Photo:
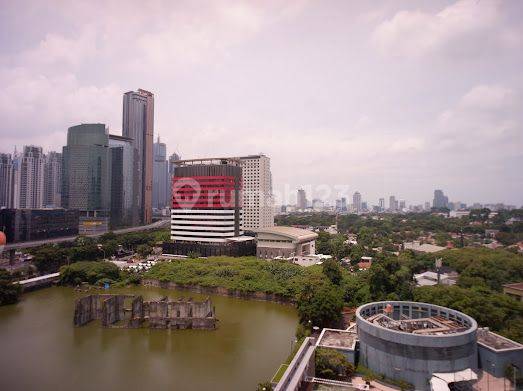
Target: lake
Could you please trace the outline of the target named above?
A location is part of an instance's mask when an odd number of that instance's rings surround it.
[[[103,329],[98,320],[80,328],[73,328],[74,300],[88,293],[78,293],[67,287],[53,287],[23,295],[20,302],[15,305],[0,307],[0,389],[13,391],[22,390],[164,390],[255,390],[259,382],[269,380],[290,352],[298,319],[294,307],[269,302],[251,301],[211,295],[218,320],[218,329],[213,331],[197,330]],[[136,287],[123,289],[110,289],[107,293],[141,294],[148,299],[164,296],[175,298],[183,296],[201,300],[205,296],[194,293],[165,290],[157,288]]]

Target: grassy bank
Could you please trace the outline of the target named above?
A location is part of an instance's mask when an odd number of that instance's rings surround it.
[[[308,277],[312,275],[321,273],[321,267],[305,268],[285,262],[259,260],[254,257],[231,258],[227,257],[213,257],[205,259],[194,259],[174,260],[168,263],[160,263],[155,266],[142,277],[146,279],[156,279],[162,282],[171,282],[183,285],[197,285],[205,287],[220,287],[246,293],[260,292],[277,295],[292,300],[296,298]]]

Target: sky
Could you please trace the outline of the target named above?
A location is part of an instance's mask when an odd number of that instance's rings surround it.
[[[113,134],[121,134],[123,92],[142,88],[155,93],[155,132],[171,153],[177,152],[184,158],[231,156],[264,153],[270,157],[275,193],[294,203],[296,187],[308,189],[308,197],[331,199],[359,191],[370,206],[392,194],[412,205],[432,200],[434,189],[443,189],[453,202],[502,202],[523,206],[523,10],[521,0],[403,1],[266,0],[254,1],[110,1],[0,0],[0,151],[8,152],[27,144],[41,145],[46,150],[60,150],[66,141],[67,128],[80,123],[105,123]]]

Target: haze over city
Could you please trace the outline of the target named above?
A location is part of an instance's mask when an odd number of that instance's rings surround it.
[[[348,185],[347,197],[357,190],[371,203],[392,194],[413,204],[431,200],[433,189],[442,188],[451,199],[467,202],[503,202],[520,206],[523,202],[523,117],[522,112],[523,8],[520,1],[396,1],[352,2],[276,1],[248,2],[214,1],[195,4],[191,2],[71,2],[3,1],[0,10],[0,79],[1,153],[33,143],[58,152],[65,145],[67,128],[80,123],[104,122],[113,133],[120,134],[122,123],[122,93],[139,87],[155,92],[155,132],[168,147],[168,153],[177,152],[184,158],[254,154],[262,152],[271,158],[274,189],[279,192],[308,185]]]

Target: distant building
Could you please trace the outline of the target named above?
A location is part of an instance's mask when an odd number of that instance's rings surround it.
[[[399,210],[404,210],[406,207],[406,201],[404,200],[400,200],[399,203]]]
[[[442,190],[435,190],[434,192],[433,207],[436,208],[448,208],[448,204],[449,204],[447,195],[445,196]]]
[[[518,282],[520,283],[515,283],[503,285],[503,293],[504,293],[514,298],[519,301],[523,302],[523,282]]]
[[[62,153],[50,152],[45,156],[44,171],[44,200],[43,202],[45,207],[56,208],[61,207],[62,178]]]
[[[379,201],[379,210],[380,212],[385,210],[385,200],[384,198],[380,198]]]
[[[353,203],[354,211],[357,213],[361,212],[362,208],[361,207],[361,195],[360,193],[356,191],[353,195]]]
[[[79,224],[79,212],[76,210],[52,209],[2,209],[0,212],[0,230],[4,230],[8,243],[42,240],[61,237],[74,236],[78,234]]]
[[[432,286],[440,284],[443,285],[455,285],[457,281],[456,282],[456,277],[446,273],[440,273],[438,281],[438,273],[430,271],[426,271],[419,274],[414,274],[414,279],[417,286]]]
[[[397,211],[398,209],[398,202],[395,197],[396,196],[390,196],[389,199],[389,210],[392,211]]]
[[[296,207],[299,211],[300,210],[306,209],[307,205],[307,201],[306,194],[304,189],[298,189],[297,194],[297,202]]]
[[[15,173],[13,160],[10,154],[5,154],[1,153],[0,156],[0,208],[14,208],[14,177]]]
[[[110,216],[110,222],[111,228],[123,227],[132,225],[133,205],[133,183],[134,179],[133,170],[133,160],[134,156],[132,140],[123,136],[113,135],[109,135],[110,158],[111,164],[111,193]]]
[[[319,236],[311,231],[298,228],[279,226],[268,228],[257,230],[257,257],[265,259],[270,259],[278,257],[288,258],[306,256],[315,254],[315,239]]]
[[[347,212],[348,208],[347,207],[347,201],[345,197],[342,197],[341,199],[341,203],[340,208],[341,206],[341,212]]]
[[[19,203],[18,207],[22,209],[29,208],[27,209],[42,208],[44,204],[44,167],[45,159],[41,147],[33,146],[25,146],[21,158],[19,176]]]
[[[240,157],[239,159],[242,170],[243,196],[244,229],[248,231],[253,231],[274,226],[274,212],[272,188],[272,176],[270,166],[270,158],[262,154],[258,155],[252,155]]]
[[[422,244],[418,241],[414,241],[412,242],[407,242],[403,243],[403,246],[405,250],[412,250],[418,252],[428,253],[432,253],[444,250],[446,248],[444,247],[438,246],[431,244],[426,243]]]
[[[133,184],[133,212],[132,221],[133,225],[148,224],[152,223],[152,198],[153,176],[153,144],[154,122],[154,95],[150,92],[140,89],[137,91],[131,91],[124,94],[123,101],[123,116],[122,135],[132,139],[133,149],[134,149],[133,164],[134,179]]]
[[[153,180],[152,203],[152,207],[155,209],[162,209],[168,207],[170,198],[169,171],[166,149],[166,144],[160,142],[159,135],[157,141],[153,147],[154,152],[153,171]]]
[[[169,206],[171,205],[172,201],[172,194],[173,196],[172,188],[173,178],[175,174],[175,170],[177,166],[177,161],[181,160],[180,154],[174,153],[169,157],[168,163],[169,179]]]
[[[62,206],[67,209],[75,209],[80,211],[80,234],[88,234],[108,231],[111,202],[111,157],[109,147],[109,137],[104,124],[82,124],[68,128],[67,145],[63,147],[63,173]]]

